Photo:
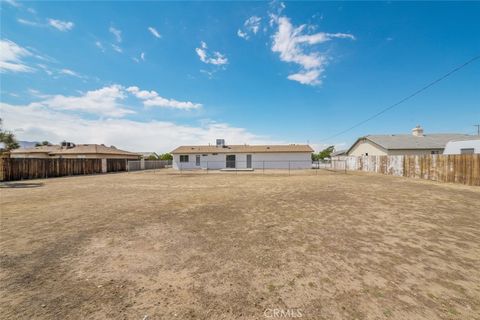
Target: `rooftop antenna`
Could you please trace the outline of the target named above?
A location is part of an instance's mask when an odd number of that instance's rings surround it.
[[[477,135],[480,136],[480,124],[475,124],[477,125],[472,125],[477,128]]]

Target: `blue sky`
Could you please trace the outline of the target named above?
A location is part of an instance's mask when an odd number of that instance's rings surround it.
[[[46,2],[1,1],[1,114],[6,128],[12,130],[21,140],[58,142],[64,139],[79,143],[103,143],[136,151],[168,151],[180,144],[205,144],[224,137],[228,143],[311,143],[317,150],[330,143],[344,149],[362,134],[407,133],[417,124],[421,124],[427,132],[451,132],[474,133],[473,124],[480,123],[480,62],[474,63],[427,91],[376,119],[345,134],[329,140],[325,139],[397,101],[474,56],[480,54],[480,2],[350,2]]]

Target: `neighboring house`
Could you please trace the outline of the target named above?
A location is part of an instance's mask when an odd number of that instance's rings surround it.
[[[11,150],[10,157],[15,158],[78,158],[101,159],[130,159],[137,160],[141,158],[140,154],[126,151],[118,149],[112,146],[108,147],[104,145],[92,144],[79,144],[77,145],[69,142],[65,142],[61,145],[41,146],[30,148],[22,148]]]
[[[43,145],[41,146],[29,148],[21,148],[15,149],[10,151],[10,157],[13,158],[51,158],[50,152],[57,151],[57,150],[61,149],[61,145]]]
[[[151,157],[155,157],[157,160],[159,157],[159,155],[155,152],[138,152],[138,154],[140,154],[143,159],[147,159]]]
[[[467,140],[453,141],[448,142],[443,153],[443,154],[447,155],[464,154],[480,154],[480,137],[478,136],[477,135],[478,139]]]
[[[347,150],[337,150],[339,151],[335,151],[331,153],[330,157],[333,158],[333,157],[346,156],[347,154]]]
[[[424,134],[423,129],[419,126],[411,130],[413,134],[370,135],[359,138],[347,151],[348,156],[400,155],[413,155],[436,154],[442,154],[445,147],[448,142],[454,140],[465,140],[474,138],[474,136],[463,134],[448,133],[434,134]]]
[[[217,139],[216,145],[212,146],[208,145],[200,146],[181,146],[172,151],[173,159],[173,168],[178,169],[244,169],[248,170],[259,169],[289,169],[312,168],[311,156],[313,149],[307,145],[298,145],[294,144],[288,145],[226,145],[224,139]]]

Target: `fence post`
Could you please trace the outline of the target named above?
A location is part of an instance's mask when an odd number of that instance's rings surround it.
[[[104,173],[107,173],[107,160],[106,158],[102,158],[101,161],[102,171],[100,172]]]

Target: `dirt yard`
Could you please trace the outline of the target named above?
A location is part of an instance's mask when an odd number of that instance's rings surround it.
[[[0,318],[5,319],[263,319],[287,318],[318,319],[480,319],[480,188],[358,173],[344,174],[322,171],[318,175],[256,174],[175,174],[167,169],[161,172],[141,172],[25,181],[0,186],[1,223]]]

